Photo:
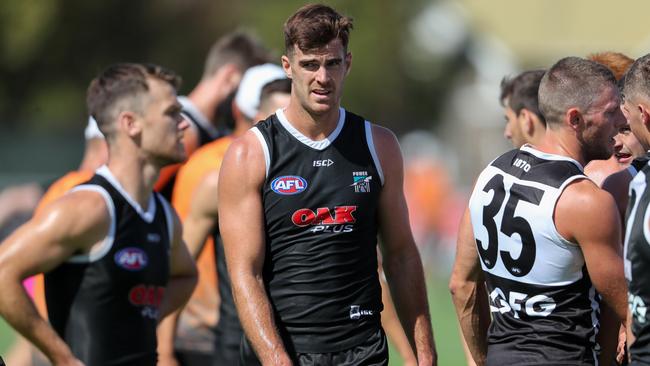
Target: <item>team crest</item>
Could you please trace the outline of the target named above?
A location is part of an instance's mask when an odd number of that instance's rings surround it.
[[[352,172],[353,178],[353,184],[350,185],[354,187],[355,192],[360,193],[366,193],[370,192],[370,182],[373,176],[369,176],[367,171]]]

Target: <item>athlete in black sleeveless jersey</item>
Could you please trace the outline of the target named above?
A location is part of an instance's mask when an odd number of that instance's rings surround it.
[[[0,246],[0,282],[3,292],[0,302],[0,313],[16,329],[43,351],[54,365],[156,365],[156,324],[163,316],[183,304],[190,295],[196,280],[195,266],[181,239],[180,225],[175,214],[161,196],[153,194],[152,188],[160,167],[185,158],[180,136],[188,123],[180,117],[181,106],[176,99],[177,78],[173,73],[155,65],[117,64],[108,68],[92,81],[88,91],[88,107],[106,138],[109,149],[109,164],[98,170],[94,178],[47,207]],[[21,285],[23,278],[39,272],[46,272],[46,295],[51,326],[40,317]]]
[[[381,297],[377,275],[376,245],[378,232],[382,234],[383,265],[403,324],[421,364],[434,364],[436,358],[428,310],[421,262],[410,231],[402,186],[402,162],[398,144],[392,133],[340,108],[343,81],[349,70],[351,59],[347,46],[351,20],[325,5],[307,5],[298,10],[285,24],[286,55],[282,57],[283,68],[293,83],[289,106],[262,122],[233,143],[226,154],[219,179],[219,222],[236,305],[246,337],[242,344],[242,363],[286,365],[294,363],[326,365],[387,364],[386,340],[380,325]]]
[[[631,365],[650,365],[650,322],[648,321],[647,306],[650,302],[650,273],[647,268],[650,261],[650,233],[649,229],[650,217],[650,192],[648,188],[650,169],[646,164],[630,183],[628,212],[626,216],[625,255],[625,275],[629,285],[628,304],[631,321],[631,325],[628,329],[628,342],[631,359]],[[650,86],[648,82],[650,75],[650,53],[636,60],[626,75],[623,91],[625,98],[622,109],[632,131],[640,143],[646,151],[650,150]]]
[[[539,90],[539,104],[547,123],[546,137],[537,147],[525,146],[496,158],[479,176],[460,227],[456,258],[450,286],[462,330],[475,361],[480,365],[581,365],[598,363],[595,340],[598,330],[598,291],[623,323],[626,317],[625,288],[620,242],[620,223],[612,197],[585,177],[582,168],[590,160],[607,158],[612,154],[614,134],[625,121],[619,109],[620,96],[612,73],[603,66],[587,60],[572,57],[560,60],[544,75]],[[617,327],[600,331],[619,333]]]

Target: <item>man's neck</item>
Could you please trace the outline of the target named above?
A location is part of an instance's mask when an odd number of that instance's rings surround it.
[[[290,124],[301,133],[312,140],[317,141],[324,139],[332,133],[337,127],[340,116],[340,108],[331,108],[328,112],[317,115],[309,112],[296,103],[291,102],[284,112]]]
[[[118,153],[112,154],[108,164],[108,168],[126,192],[142,207],[147,207],[150,198],[152,193],[154,184],[158,178],[160,168],[144,161],[144,159],[132,157],[138,152],[136,152],[127,159],[125,154]]]
[[[541,142],[535,148],[543,152],[570,158],[578,162],[584,167],[588,162],[585,157],[579,144],[573,136],[568,136],[561,131],[556,131],[549,128]]]

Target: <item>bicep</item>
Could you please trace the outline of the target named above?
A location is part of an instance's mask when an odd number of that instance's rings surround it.
[[[230,273],[249,273],[260,274],[262,268],[265,252],[264,220],[261,186],[265,178],[264,158],[260,147],[253,144],[259,144],[254,137],[241,143],[234,142],[226,154],[219,176],[218,199],[218,211],[220,232],[223,240]]]
[[[403,188],[404,178],[402,154],[396,139],[390,131],[374,126],[373,131],[373,138],[376,142],[377,152],[384,176],[384,183],[380,195],[378,212],[380,232],[382,240],[382,251],[386,259],[391,258],[390,253],[400,253],[405,248],[414,246],[414,240],[411,233],[407,203]]]
[[[211,232],[215,229],[217,222],[218,215],[217,210],[217,189],[216,178],[218,171],[209,173],[197,188],[193,197],[190,210],[184,222],[184,232],[183,237],[193,257],[197,257]]]
[[[40,213],[27,223],[14,232],[5,242],[0,245],[0,266],[12,271],[21,278],[49,271],[76,253],[85,253],[108,233],[110,222],[109,216],[104,199],[94,193],[80,192],[62,198],[47,207]]]

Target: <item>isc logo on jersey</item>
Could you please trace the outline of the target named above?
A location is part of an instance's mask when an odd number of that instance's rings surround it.
[[[275,192],[282,195],[291,195],[298,194],[304,191],[307,187],[307,182],[304,178],[297,176],[282,176],[274,179],[271,183],[270,188]]]
[[[352,232],[354,228],[353,224],[357,221],[353,214],[357,210],[357,206],[338,206],[333,209],[325,207],[318,208],[314,211],[308,208],[303,208],[298,210],[293,213],[291,218],[294,225],[301,227],[311,226],[310,230],[314,233],[331,233]]]
[[[114,259],[117,265],[127,270],[132,271],[138,271],[143,269],[147,266],[148,262],[148,258],[146,254],[142,249],[133,247],[129,247],[119,251],[115,254]]]

